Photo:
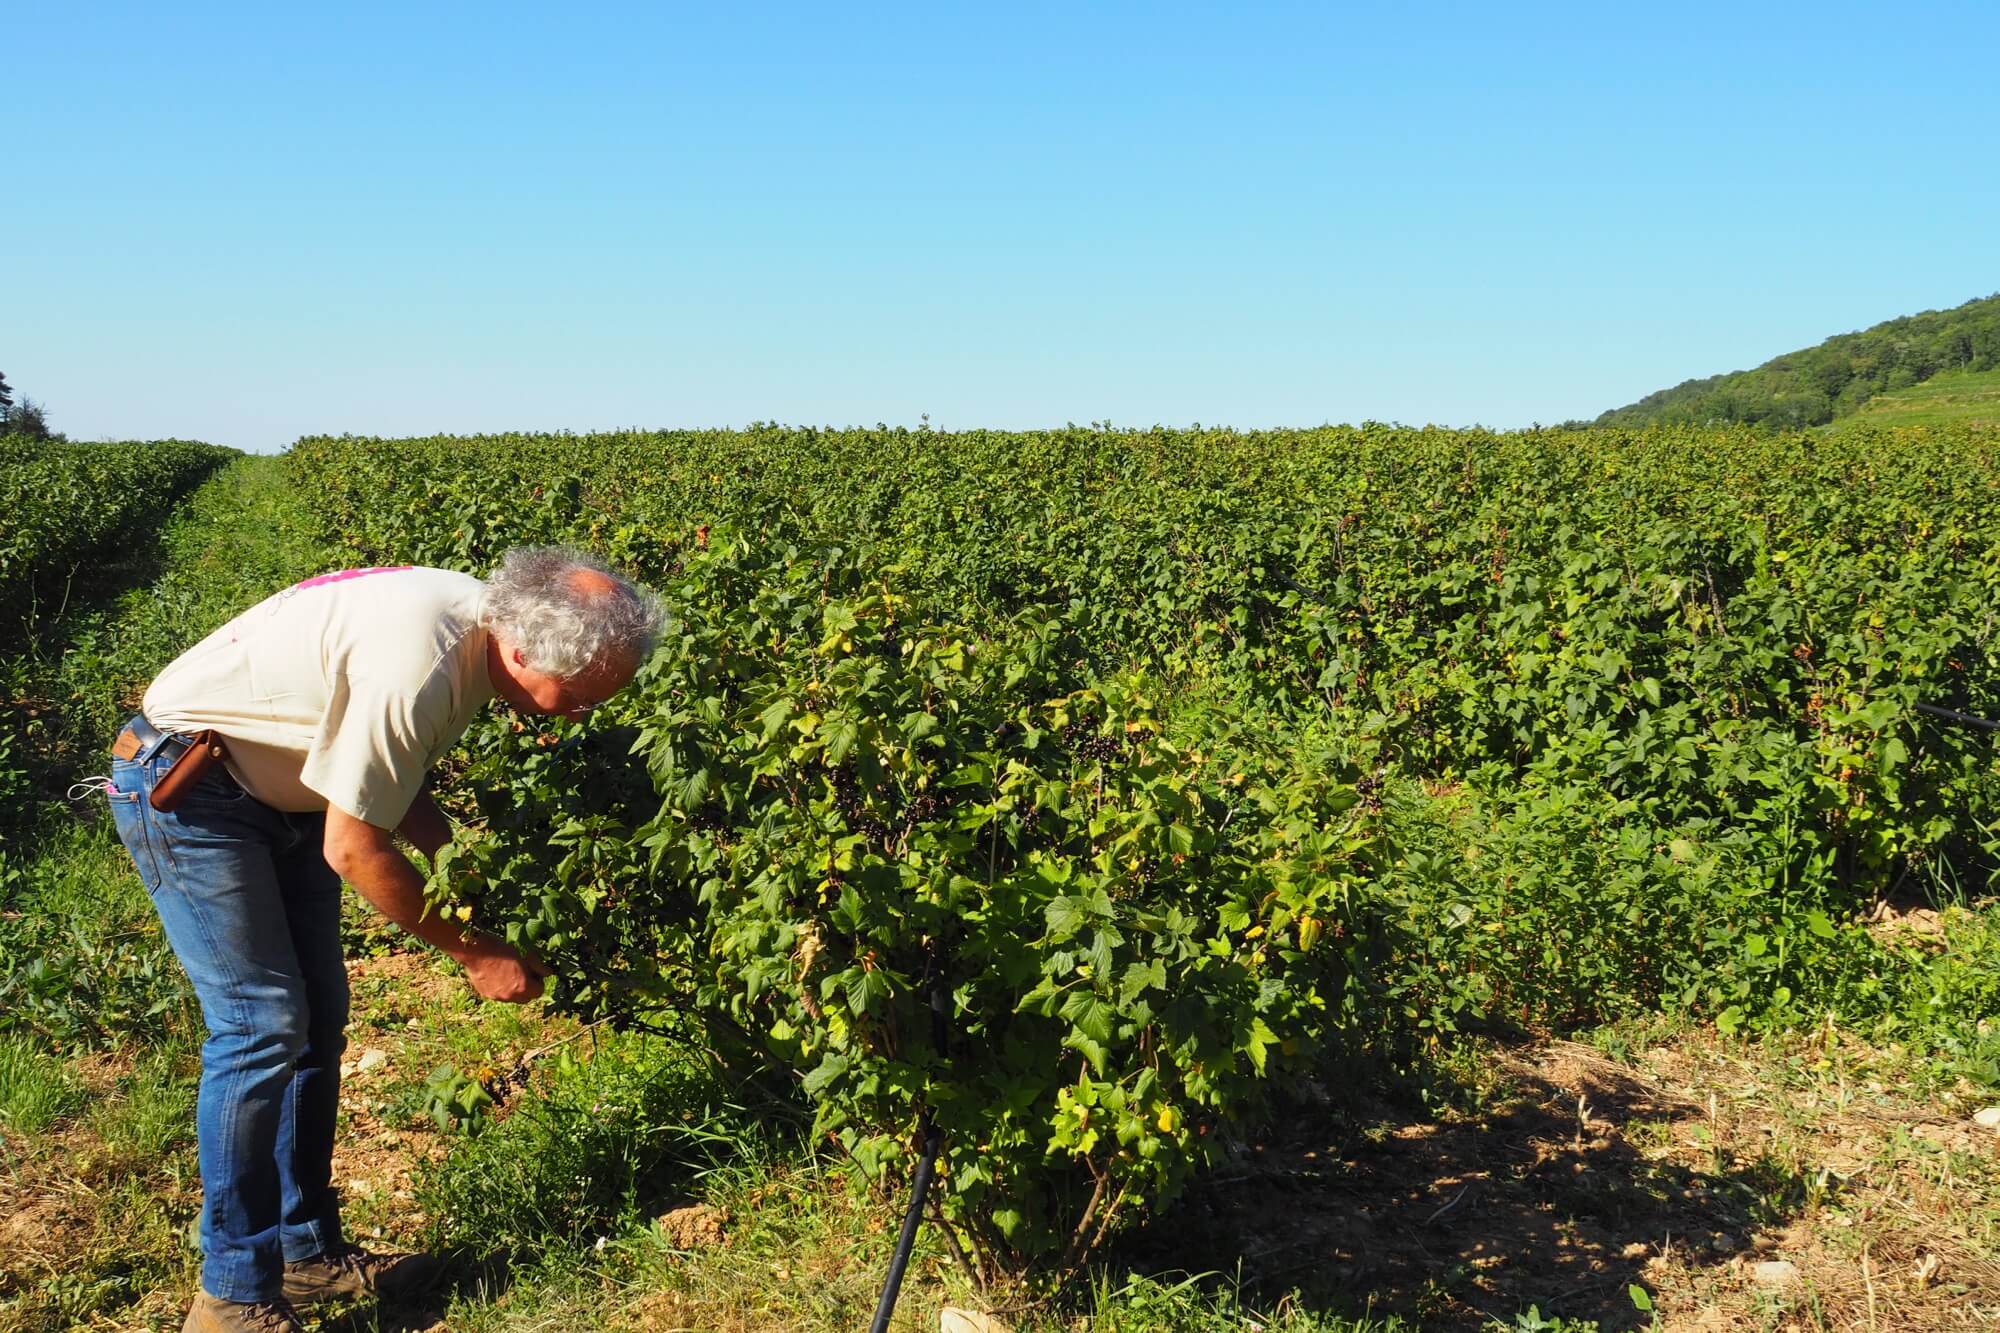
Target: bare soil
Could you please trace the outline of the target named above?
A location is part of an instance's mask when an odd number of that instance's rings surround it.
[[[1234,1266],[1253,1290],[1300,1293],[1307,1306],[1404,1314],[1438,1330],[1507,1325],[1529,1307],[1617,1330],[1652,1326],[1631,1292],[1640,1287],[1666,1329],[1939,1329],[1991,1327],[2000,1317],[1995,1134],[1958,1115],[1905,1100],[1884,1083],[1845,1088],[1821,1075],[1789,1088],[1768,1063],[1713,1038],[1686,1038],[1626,1064],[1566,1041],[1493,1053],[1500,1093],[1487,1111],[1437,1122],[1399,1122],[1392,1116],[1302,1121],[1244,1151],[1133,1245],[1134,1255],[1196,1271]]]

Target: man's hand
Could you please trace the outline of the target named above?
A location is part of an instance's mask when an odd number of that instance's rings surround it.
[[[552,974],[551,970],[539,960],[524,954],[496,936],[478,931],[469,943],[466,955],[462,959],[469,983],[485,999],[518,1004],[537,998],[543,993],[543,978]]]
[[[521,1003],[539,996],[550,969],[487,932],[464,930],[427,910],[422,877],[394,843],[391,832],[369,824],[333,806],[326,813],[324,852],[328,864],[388,919],[451,956],[465,967],[471,984],[484,998]]]

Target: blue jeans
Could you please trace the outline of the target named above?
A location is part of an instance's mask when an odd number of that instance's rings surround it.
[[[269,1300],[279,1295],[284,1262],[310,1258],[342,1244],[330,1169],[349,994],[339,935],[341,883],[322,855],[324,815],[279,812],[251,797],[216,763],[171,814],[154,810],[146,797],[178,749],[141,719],[133,719],[142,747],[135,759],[112,762],[110,799],[115,823],[160,916],[168,941],[192,981],[207,1027],[197,1108],[199,1163],[204,1192],[201,1221],[202,1285],[212,1296],[231,1301]]]

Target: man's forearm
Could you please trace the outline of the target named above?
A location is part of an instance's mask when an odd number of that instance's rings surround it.
[[[324,852],[327,863],[385,917],[460,962],[475,990],[484,998],[517,1003],[539,997],[550,968],[487,931],[466,931],[426,909],[423,876],[398,848],[387,830],[370,824],[330,805],[326,817]],[[399,829],[408,837],[427,837],[421,816],[415,836],[410,833],[407,818]],[[442,838],[424,850],[428,853],[442,845]],[[445,828],[441,815],[436,816],[438,830]]]
[[[457,925],[427,911],[423,879],[407,857],[390,845],[358,848],[344,859],[339,872],[381,915],[463,963],[477,941]]]

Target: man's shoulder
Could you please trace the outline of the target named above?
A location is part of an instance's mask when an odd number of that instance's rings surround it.
[[[473,575],[449,569],[415,566],[406,569],[409,584],[427,596],[434,598],[443,606],[476,616],[485,588],[483,581]]]
[[[352,579],[326,587],[330,595],[328,610],[343,667],[351,674],[367,676],[402,693],[413,694],[432,683],[440,675],[451,676],[456,660],[479,634],[484,586],[478,578],[457,571],[416,567],[380,571],[394,577]]]
[[[273,604],[293,603],[335,612],[357,606],[377,605],[385,608],[402,604],[433,602],[445,608],[462,607],[477,608],[485,586],[476,576],[452,570],[412,565],[378,565],[330,571],[309,577],[279,591],[268,600]]]

